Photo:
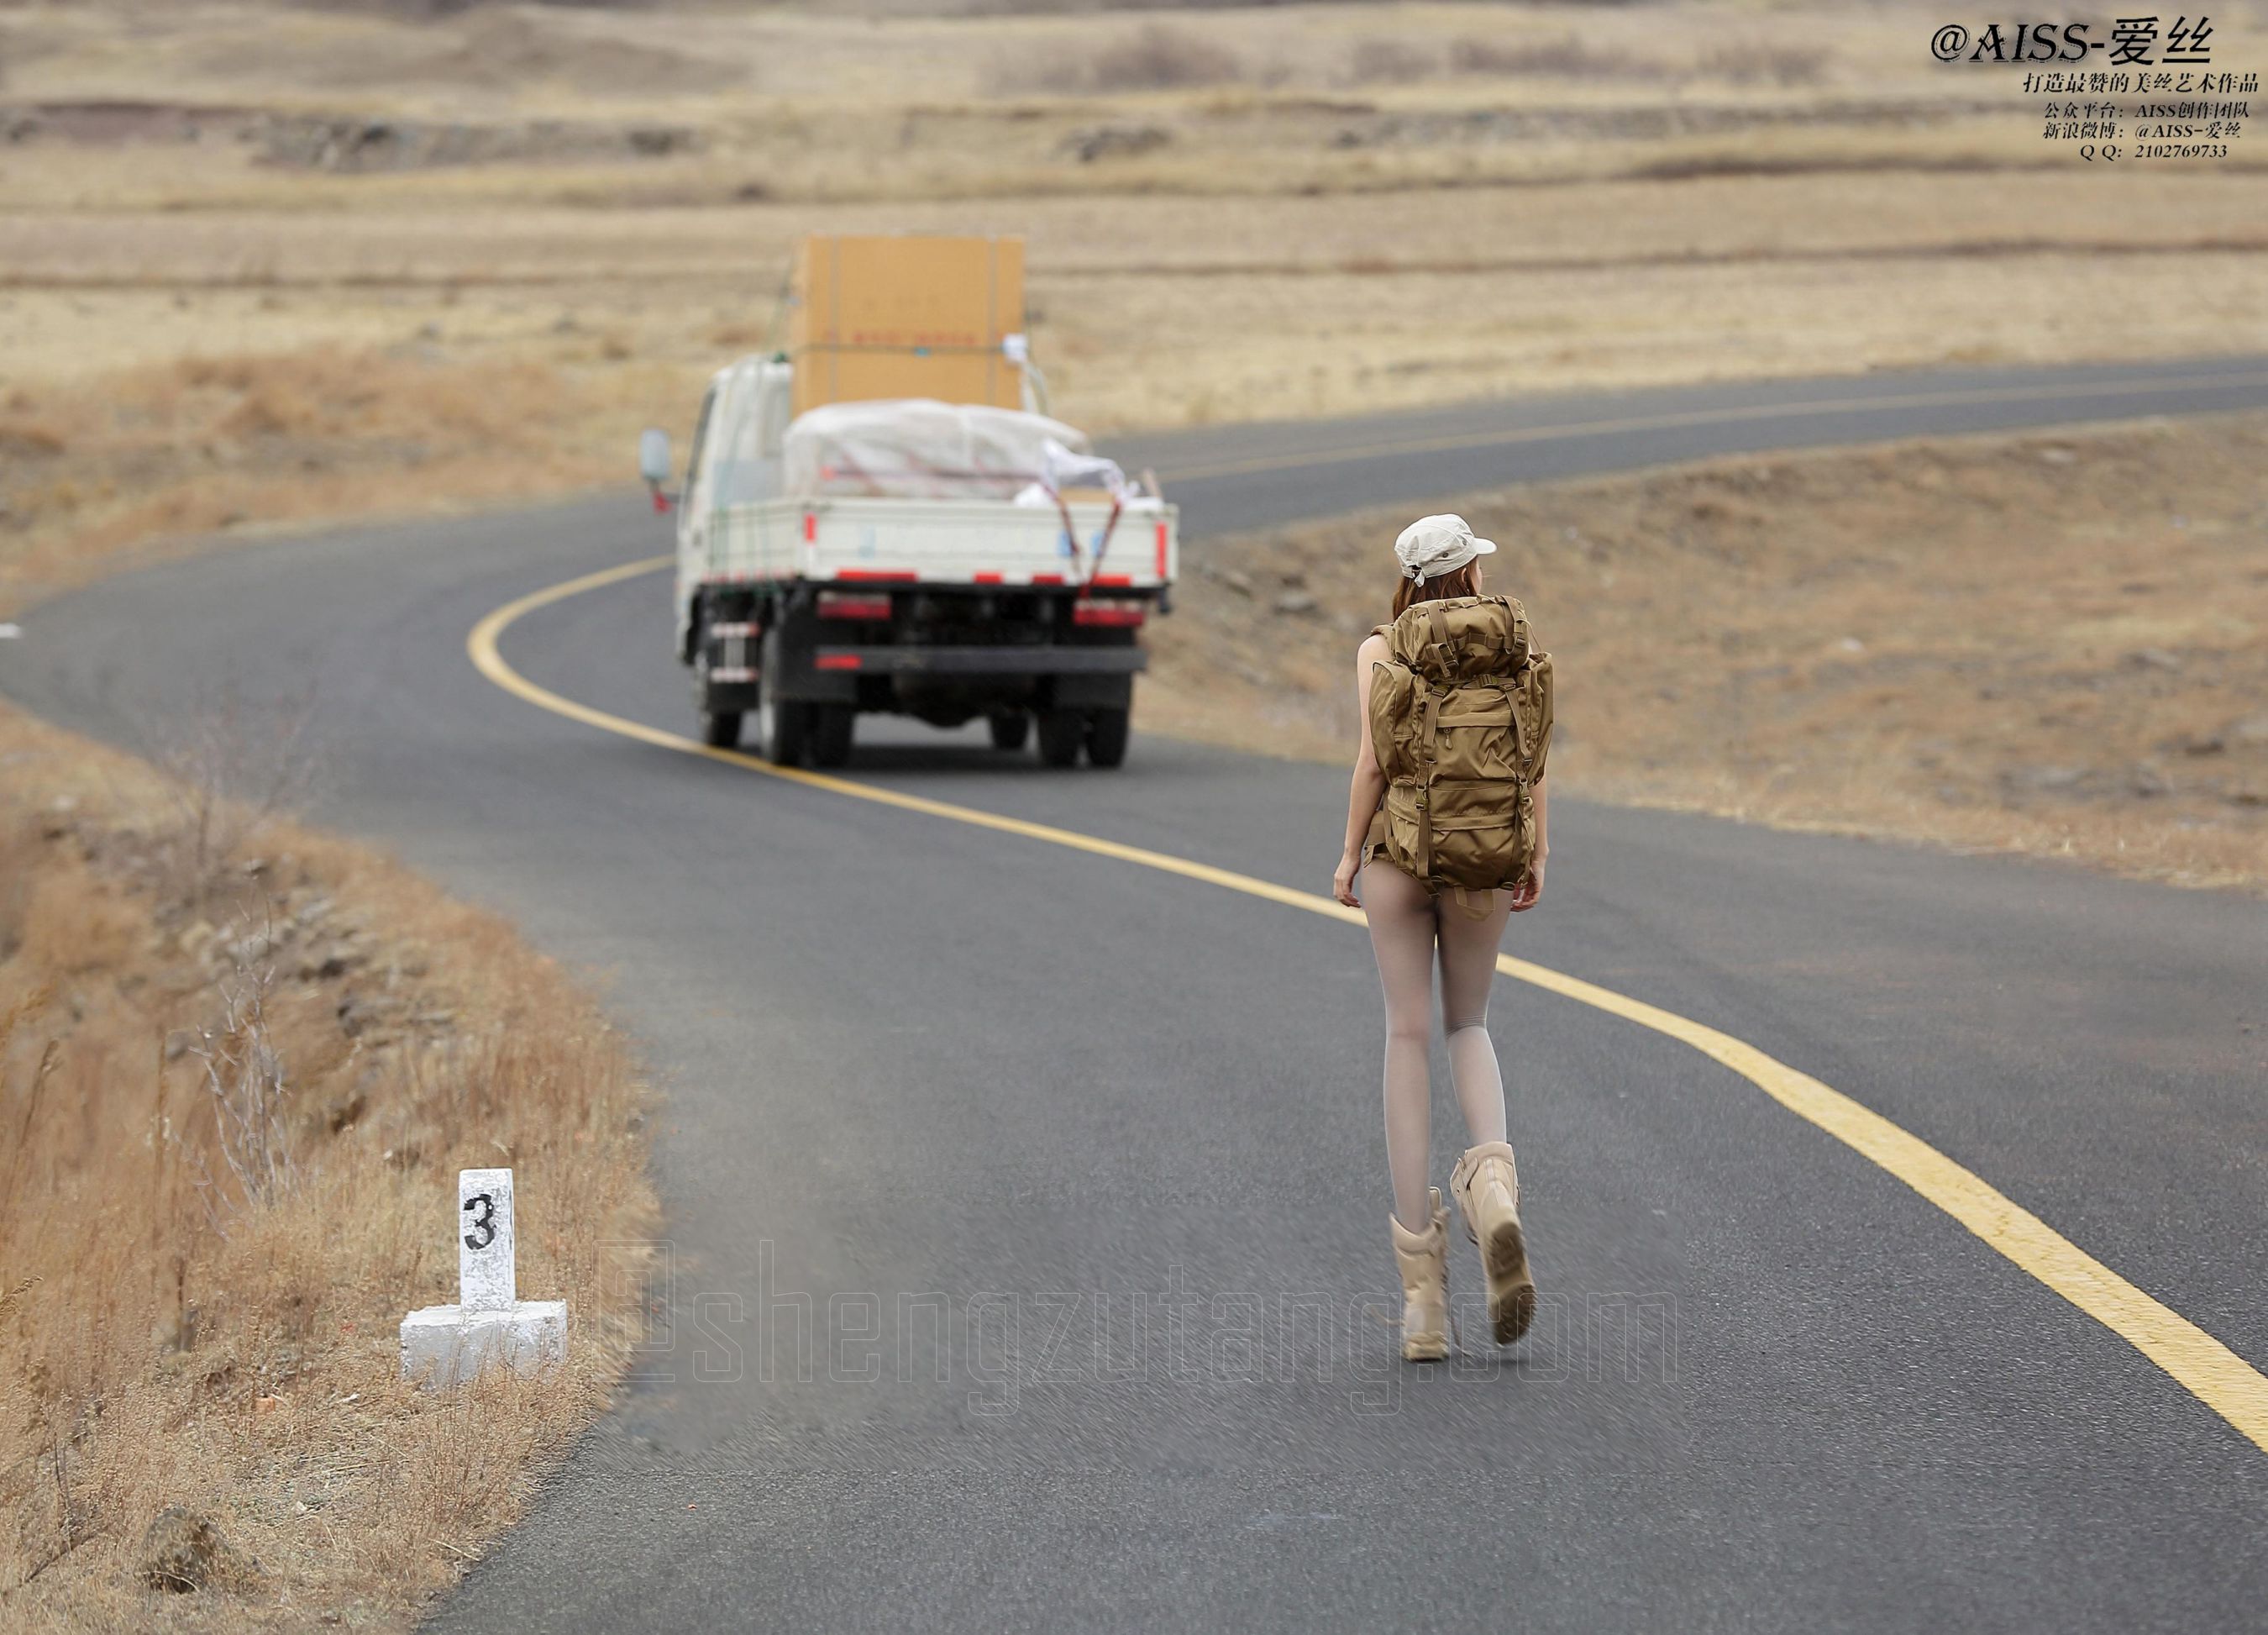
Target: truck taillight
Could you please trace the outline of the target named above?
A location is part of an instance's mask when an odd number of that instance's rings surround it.
[[[1090,598],[1082,599],[1073,604],[1072,619],[1074,625],[1094,627],[1140,627],[1146,620],[1146,603],[1138,599]]]
[[[888,620],[892,609],[890,598],[886,594],[822,592],[817,596],[816,609],[818,615],[823,618],[858,620]]]

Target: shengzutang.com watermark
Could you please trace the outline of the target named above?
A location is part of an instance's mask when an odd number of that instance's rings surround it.
[[[632,1381],[652,1387],[810,1386],[959,1392],[975,1417],[1012,1416],[1027,1393],[1122,1388],[1328,1386],[1344,1388],[1355,1412],[1393,1411],[1405,1379],[1491,1379],[1515,1366],[1523,1381],[1666,1385],[1676,1378],[1678,1305],[1666,1292],[1543,1292],[1530,1331],[1514,1349],[1491,1343],[1484,1300],[1476,1290],[1452,1298],[1454,1344],[1441,1364],[1410,1366],[1398,1356],[1399,1292],[1223,1289],[1199,1287],[1182,1267],[1168,1267],[1154,1289],[814,1291],[782,1287],[771,1242],[757,1244],[754,1282],[740,1289],[695,1285],[678,1273],[668,1243],[642,1245],[626,1262],[651,1268],[643,1306],[647,1327],[634,1351]]]

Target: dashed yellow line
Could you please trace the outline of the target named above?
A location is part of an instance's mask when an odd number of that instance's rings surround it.
[[[1819,1080],[1719,1030],[1613,991],[1509,955],[1498,956],[1500,973],[1684,1042],[1756,1085],[1784,1107],[1901,1181],[2027,1273],[2124,1339],[2253,1443],[2268,1452],[2268,1379],[2222,1343],[2126,1280],[1934,1147]],[[482,674],[505,690],[556,715],[662,748],[703,757],[828,792],[1100,856],[1201,882],[1350,924],[1363,924],[1363,914],[1324,897],[1197,861],[1047,825],[802,770],[778,767],[740,751],[715,748],[580,703],[534,683],[506,663],[497,647],[502,632],[529,611],[666,567],[671,557],[641,560],[555,585],[510,601],[481,619],[468,637],[468,652]]]

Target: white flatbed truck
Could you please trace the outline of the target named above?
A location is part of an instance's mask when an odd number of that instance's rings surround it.
[[[996,748],[1016,751],[1033,735],[1046,764],[1117,767],[1126,754],[1134,678],[1148,662],[1139,635],[1149,616],[1167,608],[1178,559],[1175,507],[1150,497],[1129,503],[1071,495],[1047,505],[993,497],[877,497],[783,492],[787,363],[754,357],[719,371],[704,398],[677,515],[676,656],[689,667],[703,740],[734,746],[753,715],[756,751],[777,764],[841,765],[849,756],[858,713],[896,712],[946,728],[984,718]],[[648,434],[647,477],[670,468],[666,447]]]

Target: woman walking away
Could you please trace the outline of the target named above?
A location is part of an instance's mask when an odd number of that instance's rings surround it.
[[[1532,1322],[1536,1300],[1518,1205],[1519,1189],[1498,1059],[1485,1027],[1486,1005],[1507,915],[1534,908],[1543,892],[1548,844],[1543,776],[1552,721],[1550,659],[1530,649],[1525,614],[1516,600],[1484,595],[1479,557],[1496,549],[1455,515],[1433,515],[1410,525],[1395,543],[1401,571],[1390,624],[1378,627],[1357,650],[1358,700],[1364,729],[1352,777],[1344,851],[1333,883],[1337,901],[1366,910],[1386,1003],[1383,1114],[1394,1201],[1391,1231],[1403,1290],[1403,1356],[1410,1360],[1438,1360],[1447,1349],[1447,1212],[1428,1182],[1430,1092],[1428,1060],[1433,966],[1440,969],[1440,1007],[1454,1085],[1471,1143],[1451,1174],[1450,1190],[1482,1255],[1492,1332],[1499,1344],[1517,1340]]]

